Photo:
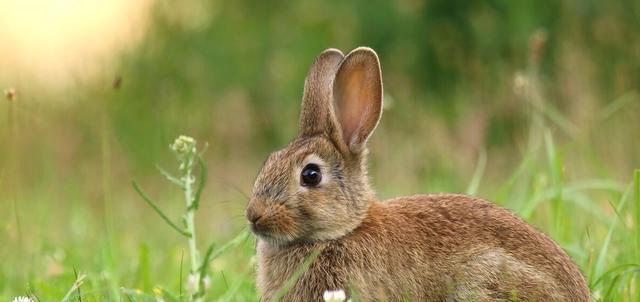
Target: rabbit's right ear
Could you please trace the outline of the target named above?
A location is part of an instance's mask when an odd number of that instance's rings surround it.
[[[380,64],[377,54],[372,49],[365,47],[359,47],[348,54],[341,64],[336,74],[333,85],[332,117],[338,131],[333,139],[339,141],[341,145],[346,146],[352,154],[359,154],[364,150],[366,142],[379,122],[382,111],[382,81]]]
[[[312,136],[321,133],[327,129],[329,120],[330,105],[332,92],[332,84],[339,66],[344,57],[341,51],[336,49],[327,49],[320,54],[312,65],[305,81],[303,98],[302,102],[299,126],[299,132],[300,136]]]

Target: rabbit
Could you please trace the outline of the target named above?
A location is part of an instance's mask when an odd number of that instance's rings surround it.
[[[279,298],[283,301],[321,301],[325,290],[345,290],[354,301],[589,301],[590,293],[581,272],[566,253],[551,239],[507,210],[482,199],[456,194],[419,195],[378,201],[367,176],[367,141],[381,119],[383,96],[381,69],[377,54],[370,48],[360,47],[344,56],[338,49],[327,49],[318,56],[309,71],[304,86],[298,135],[287,147],[271,154],[258,174],[245,213],[251,230],[257,238],[257,288],[263,302]],[[309,261],[306,270],[301,266]]]

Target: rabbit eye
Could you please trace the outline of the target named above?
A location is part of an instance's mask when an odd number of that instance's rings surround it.
[[[300,178],[301,184],[303,186],[308,187],[312,187],[317,186],[320,182],[322,178],[322,177],[319,166],[315,164],[307,164],[302,170]]]

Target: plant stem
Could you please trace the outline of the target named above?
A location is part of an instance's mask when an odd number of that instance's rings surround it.
[[[191,266],[191,273],[196,281],[193,285],[193,292],[194,294],[199,292],[199,269],[197,255],[196,236],[194,220],[195,210],[192,206],[194,199],[192,185],[193,187],[194,180],[192,174],[193,160],[191,157],[186,164],[183,180],[184,184],[185,200],[187,211],[185,215],[185,222],[187,231],[190,235],[188,238],[188,242]],[[200,301],[200,298],[192,299],[195,301]]]

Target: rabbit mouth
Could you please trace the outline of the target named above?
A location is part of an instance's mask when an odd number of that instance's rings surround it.
[[[262,227],[255,223],[250,223],[250,229],[253,234],[259,237],[270,237],[268,232]]]
[[[253,226],[251,229],[255,236],[264,241],[272,245],[277,246],[285,246],[290,244],[295,241],[293,238],[289,238],[289,236],[279,236],[273,233],[258,230],[254,230]]]
[[[264,219],[260,219],[260,221],[250,223],[250,229],[253,234],[260,238],[267,240],[271,240],[276,239],[280,237],[275,234],[271,227],[262,221]]]
[[[290,244],[298,239],[294,234],[278,229],[278,226],[270,223],[266,223],[263,221],[257,221],[257,223],[250,223],[250,229],[253,234],[261,240],[262,240],[276,246],[282,246]]]

